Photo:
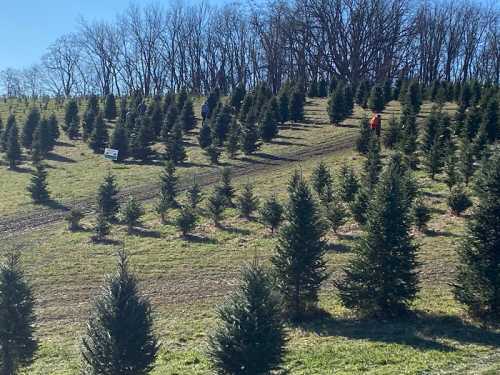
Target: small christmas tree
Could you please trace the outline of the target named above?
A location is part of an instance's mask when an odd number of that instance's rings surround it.
[[[176,225],[181,232],[183,237],[186,238],[189,234],[196,226],[197,217],[192,207],[186,206],[181,206],[178,217],[176,219]]]
[[[467,186],[469,181],[472,176],[474,172],[474,158],[473,149],[470,141],[468,137],[464,135],[461,138],[458,150],[458,168],[462,179]]]
[[[356,141],[356,148],[359,153],[363,154],[367,154],[369,149],[370,141],[372,137],[372,130],[371,130],[368,118],[365,116],[359,121],[359,135]]]
[[[48,121],[48,123],[47,123],[50,142],[50,146],[49,149],[52,150],[56,144],[60,136],[58,121],[54,113],[53,113],[49,116]]]
[[[382,86],[380,85],[375,85],[371,90],[369,99],[368,100],[368,105],[369,109],[373,112],[378,113],[382,112],[384,110],[386,101],[385,99],[384,90]]]
[[[95,301],[87,323],[85,335],[82,340],[83,374],[130,374],[145,375],[152,371],[159,348],[159,344],[153,332],[153,323],[152,310],[149,301],[140,295],[134,275],[130,273],[126,254],[120,250],[118,257],[118,264],[117,271],[108,277],[102,292]]]
[[[203,194],[199,185],[195,178],[194,178],[192,184],[188,190],[187,195],[189,206],[191,209],[196,210],[203,199]]]
[[[457,169],[457,159],[454,152],[449,152],[449,155],[447,160],[445,164],[445,182],[451,192],[452,187],[456,185],[459,181],[459,175]]]
[[[225,150],[230,158],[233,159],[237,154],[239,149],[240,127],[235,118],[233,118],[229,130],[225,144]]]
[[[328,101],[328,113],[330,121],[333,125],[339,125],[345,118],[345,112],[344,89],[342,85],[339,85],[331,95]]]
[[[181,112],[179,121],[182,123],[182,127],[184,132],[188,132],[192,130],[196,127],[196,119],[194,113],[193,106],[193,102],[192,104],[191,100],[187,99],[185,102]]]
[[[166,160],[172,161],[175,165],[179,164],[185,160],[187,156],[185,149],[184,144],[182,129],[182,125],[179,121],[174,127],[170,133],[165,143],[165,152],[164,156]]]
[[[35,108],[30,110],[27,116],[22,130],[21,141],[22,145],[26,148],[31,149],[33,140],[34,133],[38,126],[40,122],[41,117],[40,116],[40,112]]]
[[[283,220],[283,216],[284,210],[282,206],[278,201],[274,193],[270,198],[265,201],[262,207],[259,211],[261,222],[270,228],[272,233],[274,234],[275,230],[279,227]]]
[[[116,118],[117,114],[116,100],[114,95],[112,94],[114,93],[110,93],[106,96],[104,112],[104,117],[108,120],[113,120]]]
[[[455,185],[451,190],[448,199],[448,205],[454,215],[459,216],[467,209],[472,206],[472,202],[466,193],[464,187],[461,185]]]
[[[500,124],[499,120],[500,116],[499,103],[497,98],[493,97],[488,100],[488,101],[483,111],[482,120],[482,124],[487,132],[488,142],[492,143],[500,138]]]
[[[111,139],[110,147],[114,149],[118,150],[118,156],[117,161],[123,161],[128,157],[129,153],[129,141],[127,131],[122,122],[118,120],[113,132]]]
[[[35,164],[35,170],[32,176],[30,184],[27,188],[28,192],[29,192],[33,202],[38,204],[43,203],[49,200],[49,193],[47,189],[47,183],[46,179],[47,177],[47,173],[43,164],[39,162]]]
[[[74,140],[78,138],[80,134],[80,124],[78,120],[76,119],[69,124],[69,125],[67,129],[67,134],[69,139]]]
[[[253,191],[253,185],[248,183],[243,186],[242,194],[237,197],[238,202],[238,206],[241,216],[247,219],[250,219],[252,214],[258,207],[258,202],[259,204],[258,198],[255,197]]]
[[[269,278],[261,267],[255,263],[244,268],[241,272],[241,280],[237,289],[218,310],[218,325],[209,338],[209,347],[208,354],[217,373],[223,374],[246,375],[259,375],[268,374],[280,366],[284,352],[286,339],[284,328],[280,313],[279,302],[273,292]]]
[[[94,235],[92,237],[92,241],[95,242],[102,242],[105,238],[110,232],[110,225],[106,217],[102,211],[99,211],[97,214],[95,226],[94,225],[93,231]]]
[[[333,179],[330,170],[324,162],[320,162],[314,169],[312,174],[311,181],[313,189],[317,193],[319,198],[323,201],[327,201],[330,199],[326,199],[333,190]]]
[[[222,150],[218,147],[214,145],[211,145],[206,148],[205,149],[204,151],[210,161],[211,164],[216,165],[219,163],[219,160],[222,153]]]
[[[74,209],[71,209],[67,216],[66,215],[65,219],[68,223],[68,230],[72,232],[76,231],[81,228],[80,227],[80,222],[81,220],[84,216],[83,212],[77,208],[72,208]]]
[[[292,91],[290,96],[289,107],[289,117],[291,121],[295,122],[299,122],[303,120],[304,116],[304,103],[305,101],[304,94],[299,87],[295,87]]]
[[[282,124],[288,121],[289,119],[289,97],[287,92],[285,91],[284,91],[280,93],[278,102],[280,118],[279,119],[281,123]]]
[[[344,204],[338,200],[332,200],[326,207],[326,218],[328,221],[330,227],[336,235],[338,233],[338,229],[342,226],[347,222],[348,215],[348,211]]]
[[[48,126],[48,122],[44,117],[39,123],[35,131],[33,136],[32,153],[32,158],[34,162],[38,162],[44,159],[47,155],[50,149],[51,143],[49,131]]]
[[[82,126],[82,131],[83,141],[87,141],[94,129],[97,114],[92,108],[88,108],[85,112],[83,117]]]
[[[386,130],[383,140],[385,148],[386,147],[390,149],[393,149],[399,142],[400,144],[401,130],[401,125],[396,119],[394,115],[392,115],[389,121],[387,131]]]
[[[364,173],[363,178],[365,186],[370,193],[376,185],[379,179],[379,175],[382,169],[382,165],[380,151],[380,146],[378,140],[374,137],[372,137],[369,144],[369,149],[368,153],[367,158],[364,164]]]
[[[17,374],[20,367],[31,363],[37,348],[37,344],[34,335],[35,318],[34,307],[35,302],[31,286],[27,283],[20,264],[20,259],[18,254],[10,254],[0,266],[0,346],[2,349],[0,352],[0,374]]]
[[[260,136],[264,142],[269,142],[278,135],[279,130],[277,121],[273,112],[269,108],[265,111],[264,115],[259,124],[259,130]]]
[[[428,206],[424,203],[423,199],[419,198],[415,202],[413,206],[412,213],[412,218],[415,225],[420,232],[424,231],[427,226],[428,221],[431,219],[430,210]]]
[[[18,139],[18,133],[17,126],[15,122],[6,128],[6,132],[9,131],[6,138],[5,151],[5,158],[8,163],[11,170],[14,170],[21,159],[22,155],[21,147],[20,147]]]
[[[357,177],[353,169],[349,165],[344,164],[341,168],[339,174],[339,195],[342,200],[348,203],[353,202],[357,193],[359,189],[359,182]]]
[[[129,151],[132,157],[139,160],[145,162],[149,159],[152,154],[152,151],[150,147],[151,143],[151,136],[149,127],[150,123],[144,119],[139,119],[139,124],[135,133],[131,136],[130,141]]]
[[[73,123],[79,123],[80,121],[78,114],[78,105],[75,99],[71,99],[66,103],[65,110],[65,117],[64,126],[63,130],[68,131],[70,127],[71,127]]]
[[[369,203],[369,193],[365,187],[360,187],[357,192],[354,198],[350,203],[350,209],[354,219],[358,224],[362,226],[366,224],[367,218],[367,211]]]
[[[215,189],[212,195],[208,198],[207,203],[207,208],[206,206],[208,216],[213,220],[215,226],[220,226],[220,222],[222,219],[226,201],[225,197],[222,196],[219,189]]]
[[[177,207],[177,203],[176,199],[177,193],[177,178],[175,174],[175,165],[170,161],[166,161],[164,170],[160,178],[160,185],[159,200],[156,207],[157,212],[160,216],[162,224],[166,222],[166,215],[170,209]]]
[[[240,110],[242,103],[243,100],[246,94],[246,92],[244,84],[240,83],[234,89],[231,94],[230,103],[230,104],[234,109],[237,114]]]
[[[103,215],[106,220],[111,221],[115,220],[119,209],[119,204],[117,196],[118,194],[118,189],[116,185],[115,178],[112,174],[108,173],[99,187],[97,197],[97,203],[98,211]]]
[[[140,218],[144,215],[144,211],[142,207],[138,201],[134,197],[130,197],[123,208],[122,215],[123,221],[127,226],[127,231],[129,234],[133,233],[134,227],[140,225]]]
[[[91,135],[89,145],[94,152],[95,153],[100,153],[104,152],[104,149],[108,142],[109,138],[107,128],[105,123],[101,112],[99,112],[96,117],[94,125],[94,129]]]

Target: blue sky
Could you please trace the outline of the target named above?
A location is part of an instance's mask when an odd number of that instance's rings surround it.
[[[116,15],[128,7],[130,1],[124,0],[0,0],[0,23],[1,27],[0,50],[0,70],[9,67],[23,68],[39,61],[47,46],[60,36],[76,29],[78,17],[82,16],[89,20],[97,19],[114,20]],[[136,1],[137,4],[146,3],[146,1]]]

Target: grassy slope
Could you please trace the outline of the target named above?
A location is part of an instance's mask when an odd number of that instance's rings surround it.
[[[131,255],[131,263],[138,275],[144,292],[153,302],[157,319],[156,328],[164,345],[154,374],[205,374],[210,372],[204,355],[205,335],[214,323],[214,308],[233,287],[240,264],[257,256],[265,263],[273,250],[276,241],[260,224],[239,219],[235,211],[228,211],[224,230],[217,230],[203,218],[195,232],[196,240],[188,242],[181,240],[173,225],[161,226],[149,206],[141,235],[127,236],[124,227],[114,225],[113,242],[107,245],[94,245],[88,242],[89,232],[69,233],[61,225],[34,232],[22,238],[8,240],[2,247],[8,249],[15,246],[23,249],[23,259],[37,296],[41,348],[37,359],[26,374],[78,374],[78,342],[88,311],[89,303],[103,281],[104,274],[113,269],[115,250],[123,244]],[[444,184],[432,184],[423,172],[418,172],[419,180],[433,208],[433,217],[427,235],[415,234],[420,247],[422,289],[415,304],[416,315],[413,319],[399,322],[359,321],[348,311],[341,307],[329,280],[322,293],[321,306],[327,311],[320,320],[301,328],[289,328],[290,340],[286,366],[292,374],[322,374],[469,373],[496,373],[500,333],[483,329],[463,319],[463,311],[453,300],[449,286],[453,276],[455,257],[454,248],[462,229],[463,219],[449,215],[445,204],[446,190]],[[350,257],[353,240],[358,234],[354,224],[346,224],[339,239],[329,234],[330,250],[327,255],[332,278],[340,277],[340,268]],[[286,182],[295,166],[285,165],[251,177],[259,196],[265,197],[276,191],[281,199],[286,199]],[[323,160],[336,170],[344,160],[358,167],[363,159],[350,151],[344,153],[318,157],[300,164],[307,177],[318,160]],[[335,132],[328,127],[292,131],[295,137],[323,137]],[[91,227],[93,218],[89,217],[83,222],[87,228]],[[241,178],[234,183],[243,184],[248,178]]]

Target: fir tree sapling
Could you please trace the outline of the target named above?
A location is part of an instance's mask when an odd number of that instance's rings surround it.
[[[174,208],[178,205],[176,200],[177,192],[177,177],[175,173],[175,165],[170,161],[165,162],[165,167],[160,177],[160,184],[159,199],[156,207],[156,211],[160,216],[162,224],[166,222],[166,216],[169,210]]]
[[[273,194],[269,199],[265,200],[262,206],[259,211],[260,219],[262,223],[270,228],[273,234],[283,221],[283,216],[284,210],[281,204],[279,203],[275,194]]]
[[[472,206],[472,202],[466,193],[465,188],[461,185],[455,185],[451,190],[448,199],[448,205],[454,215],[459,216],[467,209]]]
[[[259,203],[258,198],[254,196],[253,189],[253,185],[247,182],[243,187],[241,194],[237,198],[239,211],[241,216],[247,219],[250,219],[253,212],[258,209],[258,205]]]
[[[31,178],[31,181],[27,188],[28,192],[29,192],[33,202],[38,204],[46,202],[49,200],[49,193],[47,189],[47,173],[44,166],[41,162],[35,163],[35,170]]]
[[[183,237],[186,238],[189,234],[195,228],[197,219],[194,209],[189,206],[180,206],[179,214],[176,219],[176,225],[181,232]]]
[[[115,176],[109,173],[108,173],[99,187],[97,197],[97,202],[98,212],[102,213],[102,214],[107,221],[112,221],[116,220],[116,215],[119,209],[118,194],[118,190],[115,179]]]

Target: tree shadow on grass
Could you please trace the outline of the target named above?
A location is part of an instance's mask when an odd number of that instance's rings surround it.
[[[226,232],[234,234],[246,236],[251,234],[251,232],[249,230],[241,228],[239,228],[221,224],[218,228]]]
[[[57,154],[53,153],[49,153],[46,158],[47,160],[59,162],[70,163],[75,163],[77,162],[73,159]]]
[[[130,234],[133,235],[145,238],[161,238],[161,233],[157,231],[141,227],[134,227],[131,232]]]
[[[240,159],[238,160],[252,164],[270,165],[274,165],[271,163],[270,163],[254,159],[248,158],[250,157],[243,156],[238,158]],[[255,155],[254,153],[253,155]]]
[[[348,245],[341,243],[335,242],[331,242],[326,245],[327,252],[328,251],[330,251],[338,253],[347,253],[352,252],[352,247]]]
[[[59,202],[52,199],[49,199],[43,202],[37,203],[37,205],[55,210],[68,211],[70,210],[70,208]]]
[[[186,240],[186,241],[194,243],[205,244],[218,244],[218,241],[215,239],[195,234],[188,234],[182,238]]]
[[[307,145],[303,143],[297,143],[286,141],[275,140],[277,139],[270,141],[269,143],[274,145],[291,146],[306,147]]]
[[[65,147],[69,147],[73,148],[77,147],[73,144],[61,141],[57,141],[56,144],[56,146]]]
[[[294,162],[298,160],[297,159],[289,158],[282,156],[274,155],[262,152],[255,152],[253,155],[257,157],[269,160],[284,161]]]
[[[323,311],[317,320],[301,325],[302,328],[322,336],[340,336],[351,339],[405,345],[420,350],[435,350],[445,352],[457,350],[453,345],[438,342],[444,339],[456,341],[462,344],[478,344],[496,348],[500,347],[500,333],[489,330],[464,321],[456,316],[440,314],[432,314],[422,311],[418,311],[396,321],[386,321],[370,319],[357,320],[353,319],[336,318]]]
[[[424,234],[430,237],[443,237],[460,238],[461,236],[457,234],[448,231],[444,231],[432,229],[427,228],[426,230],[425,228]]]

